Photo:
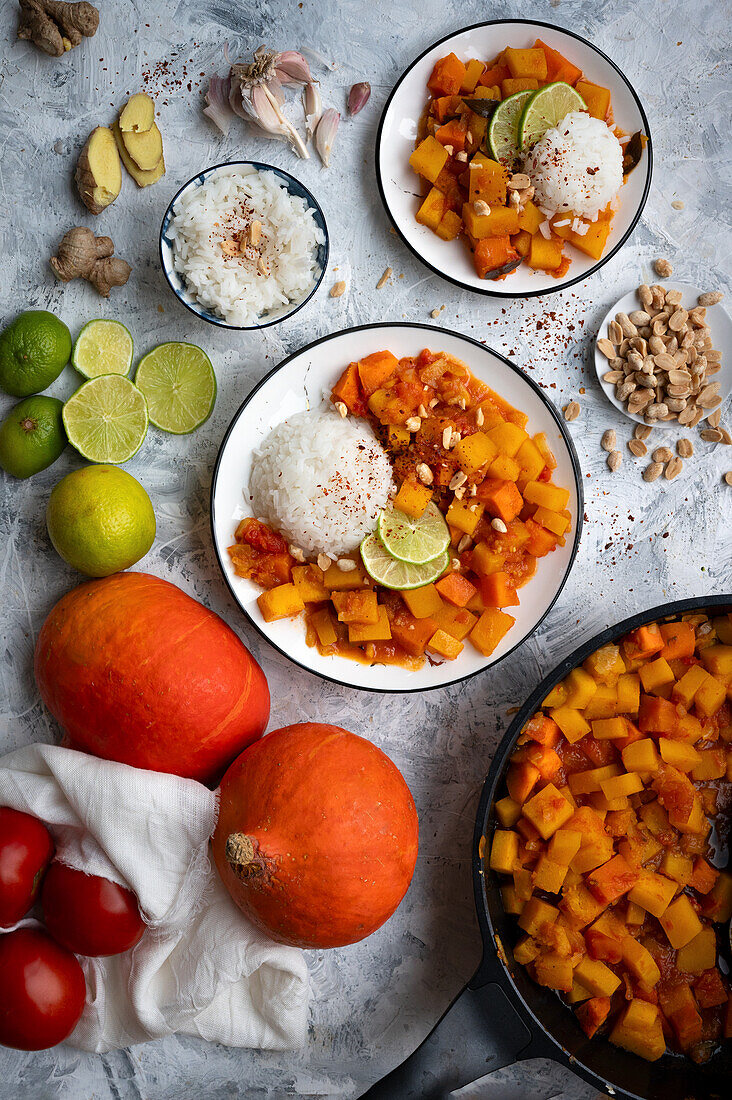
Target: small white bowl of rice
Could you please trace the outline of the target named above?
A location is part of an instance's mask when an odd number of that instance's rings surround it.
[[[175,296],[188,309],[211,324],[233,329],[257,329],[278,323],[299,310],[315,293],[326,271],[329,249],[328,233],[322,209],[307,188],[286,171],[264,163],[245,161],[219,164],[196,175],[177,192],[166,211],[160,231],[160,257],[164,275]]]

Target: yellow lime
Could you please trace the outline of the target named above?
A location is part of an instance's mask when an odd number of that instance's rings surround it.
[[[127,568],[141,559],[149,550],[155,538],[156,524],[152,503],[145,489],[133,476],[113,465],[93,465],[71,472],[55,486],[48,501],[46,519],[49,536],[56,551],[72,567],[92,577],[103,577]]]

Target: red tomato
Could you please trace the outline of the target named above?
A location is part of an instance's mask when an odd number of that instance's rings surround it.
[[[39,1050],[54,1046],[66,1039],[78,1022],[84,1008],[86,988],[82,970],[74,955],[52,940],[45,932],[35,928],[21,928],[0,936],[0,1044],[22,1050]]]
[[[86,956],[108,956],[123,952],[134,946],[142,936],[145,925],[140,915],[136,897],[132,892],[103,877],[86,874],[55,861],[51,866],[44,881],[41,899],[46,926],[57,941],[75,953]]]
[[[42,822],[32,816],[8,807],[0,807],[0,927],[9,927],[21,920],[34,904],[41,879],[54,854],[54,844],[50,834]]]

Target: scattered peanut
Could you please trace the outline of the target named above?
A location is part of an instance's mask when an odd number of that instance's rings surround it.
[[[656,273],[659,277],[665,278],[670,276],[673,272],[672,266],[668,260],[664,258],[659,258],[655,260],[653,267]]]
[[[339,401],[335,403],[335,407],[338,413],[341,418],[346,418],[348,412],[347,407],[344,402]]]
[[[433,483],[434,479],[433,474],[429,466],[425,463],[419,463],[416,467],[416,473],[418,478],[422,484],[429,485]]]
[[[653,463],[664,463],[669,461],[672,457],[672,451],[667,447],[659,447],[654,450],[652,454]]]
[[[678,455],[683,458],[688,458],[693,456],[694,450],[692,441],[685,437],[683,437],[677,441],[676,447]]]
[[[698,304],[703,307],[713,306],[718,303],[723,299],[724,295],[721,291],[714,291],[712,292],[705,292],[698,297]]]
[[[652,432],[652,428],[650,426],[638,424],[634,431],[635,438],[642,441],[648,439]]]
[[[609,453],[606,461],[611,472],[615,472],[620,467],[622,460],[622,453],[618,450],[614,450]]]
[[[330,298],[335,298],[339,297],[343,295],[346,289],[346,281],[338,281],[331,287],[330,294]]]
[[[578,402],[573,400],[564,407],[563,414],[566,421],[570,422],[576,420],[580,413],[580,406]]]
[[[616,439],[616,432],[612,429],[608,429],[603,434],[601,440],[601,446],[605,451],[610,452],[615,451],[617,446]]]
[[[491,527],[495,530],[500,533],[507,533],[507,526],[502,520],[498,518],[494,518],[491,522]]]
[[[663,467],[661,463],[654,462],[647,466],[643,473],[643,479],[647,482],[653,482],[660,476],[663,470]]]
[[[668,480],[674,479],[681,471],[683,467],[683,463],[680,457],[673,456],[668,462],[663,476]]]
[[[320,569],[324,572],[326,572],[332,563],[331,558],[326,554],[322,553],[317,556],[317,564]]]
[[[725,481],[727,485],[732,486],[732,471],[728,472],[724,475],[724,481]]]
[[[647,448],[644,442],[638,439],[631,439],[628,443],[628,448],[631,452],[631,453],[637,457],[644,457],[647,453]]]
[[[721,442],[722,440],[722,432],[718,429],[705,429],[700,432],[700,437],[703,441],[712,443]]]
[[[347,558],[342,558],[337,561],[337,568],[344,572],[349,572],[353,571],[357,568],[357,564],[354,560]]]
[[[382,289],[386,284],[389,280],[393,272],[391,267],[387,267],[384,271],[381,277],[376,285],[376,289]]]

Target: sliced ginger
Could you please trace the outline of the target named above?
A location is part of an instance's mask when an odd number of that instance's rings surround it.
[[[130,131],[120,131],[121,136],[128,154],[138,167],[144,171],[153,171],[159,163],[163,155],[162,137],[157,125],[153,122],[149,130],[144,132]]]
[[[82,200],[92,214],[98,215],[117,198],[121,188],[121,166],[116,144],[112,131],[106,127],[96,127],[91,133],[80,154],[76,170],[76,182]]]
[[[131,158],[126,148],[120,130],[119,125],[116,121],[112,126],[120,157],[125,168],[140,188],[156,183],[165,173],[165,163],[162,153],[158,164],[152,169],[147,171],[140,168]]]
[[[153,127],[155,116],[155,104],[151,97],[144,93],[139,93],[132,95],[119,115],[119,129],[123,132],[147,133]]]

